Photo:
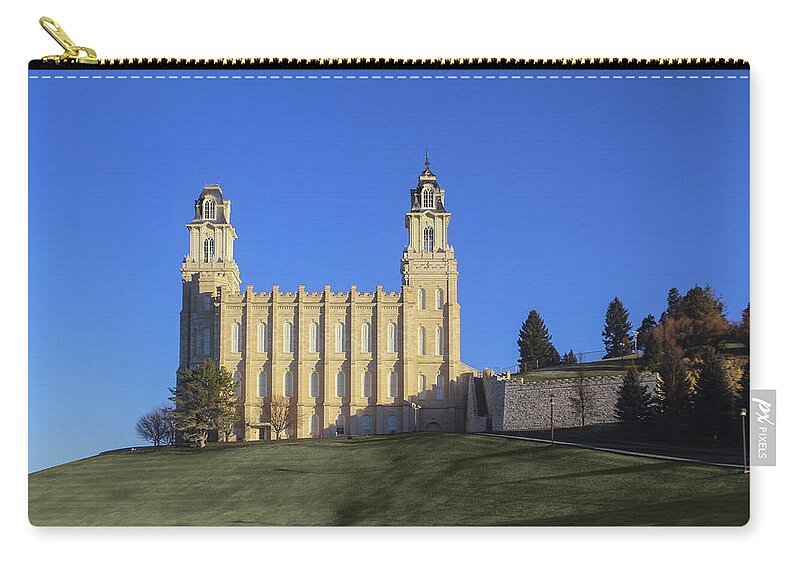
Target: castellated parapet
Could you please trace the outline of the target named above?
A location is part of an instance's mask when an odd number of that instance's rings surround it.
[[[300,284],[296,291],[281,291],[277,285],[268,291],[256,291],[250,284],[241,292],[241,278],[232,253],[236,234],[231,222],[231,205],[218,185],[205,186],[195,204],[195,217],[187,226],[190,233],[190,250],[181,267],[183,285],[180,368],[192,367],[210,357],[233,373],[239,385],[239,421],[237,440],[269,439],[269,402],[286,396],[299,419],[282,437],[320,437],[395,433],[422,430],[465,431],[466,374],[475,370],[460,361],[460,307],[457,296],[457,266],[453,248],[446,239],[451,214],[444,209],[444,191],[427,165],[411,195],[411,210],[405,214],[409,237],[401,258],[402,290],[386,292],[379,284],[374,291],[362,292],[354,285],[345,291],[334,291],[327,284],[322,291],[308,291]]]

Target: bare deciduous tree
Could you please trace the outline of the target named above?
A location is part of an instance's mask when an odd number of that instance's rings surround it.
[[[171,408],[165,407],[157,407],[140,417],[136,425],[137,434],[143,439],[151,443],[155,446],[174,444],[175,434],[175,427]]]
[[[293,427],[296,429],[300,420],[300,412],[297,408],[297,406],[293,406],[290,399],[284,396],[274,396],[269,403],[269,425],[277,440],[281,440],[281,433],[286,433],[287,429]]]
[[[579,368],[579,374],[575,388],[575,395],[569,397],[570,402],[573,407],[579,414],[581,418],[581,427],[585,427],[585,423],[587,414],[594,409],[595,401],[594,392],[586,376],[585,367],[582,362]]]

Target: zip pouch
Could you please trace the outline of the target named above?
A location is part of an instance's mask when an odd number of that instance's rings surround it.
[[[41,22],[65,52],[29,64],[29,512],[32,525],[527,526],[743,525],[748,521],[749,259],[749,65],[742,60],[274,60],[104,60],[74,42],[49,18]]]

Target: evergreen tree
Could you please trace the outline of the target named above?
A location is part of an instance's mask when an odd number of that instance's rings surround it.
[[[691,387],[682,355],[682,350],[667,338],[662,338],[661,341],[663,345],[662,360],[658,369],[659,379],[656,385],[656,398],[655,405],[659,415],[659,419],[674,437],[678,435],[691,406]]]
[[[716,436],[728,432],[735,417],[734,412],[734,395],[731,388],[723,358],[712,348],[708,348],[704,354],[703,363],[696,385],[694,403],[692,411],[696,427],[703,433]]]
[[[623,384],[620,388],[617,401],[615,405],[615,413],[616,417],[621,423],[624,428],[628,428],[649,418],[652,408],[653,400],[645,385],[641,381],[640,375],[632,366],[628,370],[623,380]]]
[[[748,409],[748,416],[749,414],[750,390],[750,363],[748,361],[744,368],[738,395],[740,402],[740,407]]]
[[[616,296],[608,306],[605,319],[605,325],[602,336],[606,351],[604,358],[618,357],[628,355],[632,353],[632,339],[630,335],[631,325],[628,319],[628,312],[622,303]]]
[[[749,348],[750,344],[750,306],[749,302],[747,306],[742,312],[742,320],[739,327],[739,339],[743,343]]]
[[[230,373],[223,367],[219,367],[209,358],[194,369],[185,369],[180,372],[176,388],[170,390],[173,395],[170,399],[175,403],[174,418],[176,430],[188,445],[194,447],[204,447],[208,439],[209,431],[213,430],[220,434],[230,434],[236,421],[237,387]]]
[[[552,343],[551,337],[543,320],[536,310],[531,310],[519,333],[518,345],[519,349],[519,363],[522,371],[552,365],[557,365],[560,358]]]
[[[547,351],[545,361],[546,359],[546,366],[558,366],[560,362],[560,356],[558,352],[555,347],[551,344]]]
[[[561,359],[561,364],[568,366],[572,365],[577,364],[577,358],[572,350],[568,351],[570,352],[564,354]]]
[[[647,336],[647,340],[644,349],[644,364],[647,369],[652,370],[656,370],[661,365],[663,356],[663,346],[662,335],[659,334],[652,333]]]
[[[681,315],[683,298],[677,288],[671,288],[668,293],[667,300],[667,308],[666,315],[675,318],[679,318]]]
[[[637,330],[636,340],[637,342],[637,349],[642,350],[647,344],[653,330],[658,324],[655,318],[652,314],[648,314],[642,321],[641,325]]]

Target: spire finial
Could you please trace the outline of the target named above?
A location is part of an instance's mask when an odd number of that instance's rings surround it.
[[[430,164],[429,161],[429,153],[427,147],[426,150],[426,158],[425,163],[426,169],[429,169]]]

